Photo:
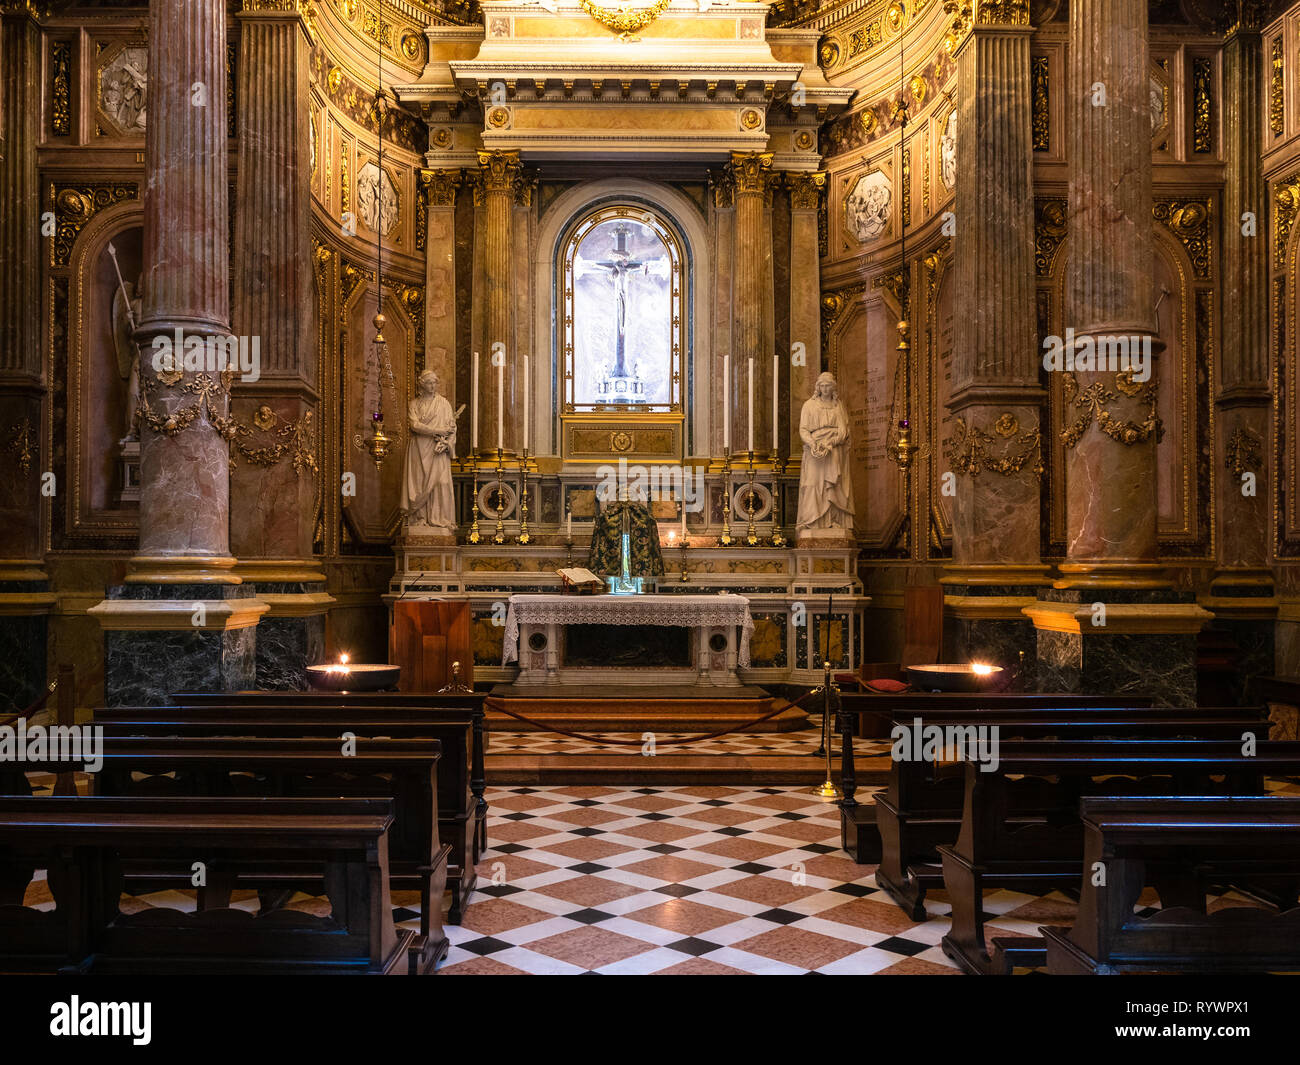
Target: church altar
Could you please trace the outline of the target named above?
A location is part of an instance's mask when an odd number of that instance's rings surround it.
[[[740,686],[737,667],[749,667],[749,642],[754,628],[748,598],[733,594],[652,594],[629,596],[571,596],[548,594],[522,594],[510,596],[505,626],[503,664],[518,661],[520,671],[515,684],[586,684],[601,682],[619,685],[662,685],[666,683],[691,683],[690,673],[697,685]],[[651,626],[688,629],[689,661],[643,666],[620,665],[586,666],[569,654],[569,637],[573,626],[626,627]]]

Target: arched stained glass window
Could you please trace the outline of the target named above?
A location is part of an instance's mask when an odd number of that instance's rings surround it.
[[[681,409],[683,270],[681,242],[667,221],[643,205],[606,205],[581,218],[569,232],[562,249],[561,292],[561,342],[566,412],[617,411],[666,412]]]

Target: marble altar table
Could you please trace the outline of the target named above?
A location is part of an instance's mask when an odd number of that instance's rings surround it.
[[[570,596],[551,594],[515,594],[509,598],[503,646],[503,663],[518,662],[520,672],[514,684],[590,684],[639,685],[688,684],[722,686],[740,686],[737,667],[749,667],[749,642],[754,626],[747,597],[733,594],[665,594]],[[672,661],[621,660],[617,654],[605,662],[582,661],[578,653],[570,654],[569,637],[583,626],[598,627],[608,641],[618,642],[618,633],[608,631],[610,626],[633,627],[643,635],[649,626],[686,629],[685,654]],[[665,632],[665,646],[673,642]]]

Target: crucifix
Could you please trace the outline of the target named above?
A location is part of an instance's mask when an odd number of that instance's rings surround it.
[[[594,264],[609,271],[615,289],[616,341],[615,366],[610,377],[624,378],[629,377],[625,362],[626,312],[627,304],[627,275],[634,271],[645,272],[648,263],[633,259],[626,245],[629,228],[620,222],[615,228],[615,248],[611,254],[612,258]]]

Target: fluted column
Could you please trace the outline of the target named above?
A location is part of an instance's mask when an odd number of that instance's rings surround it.
[[[1030,76],[1030,26],[1022,13],[975,26],[957,50],[957,149],[960,159],[955,193],[954,288],[954,346],[951,405],[956,432],[943,467],[959,476],[954,502],[952,579],[968,583],[1021,584],[1041,577],[1038,503],[1040,494],[1038,438],[1042,405],[1036,337]]]
[[[1148,14],[1146,0],[1077,0],[1070,8],[1068,120],[1070,159],[1070,268],[1067,276],[1066,319],[1080,342],[1116,337],[1150,338],[1155,351],[1156,318],[1152,288],[1153,264],[1151,130],[1149,91]],[[1090,418],[1083,432],[1066,438],[1067,520],[1067,560],[1060,568],[1067,579],[1095,586],[1130,586],[1136,580],[1159,584],[1157,557],[1156,429],[1152,421],[1159,369],[1152,365],[1148,383],[1121,380],[1114,371],[1067,373],[1067,421],[1104,409],[1112,423],[1125,423],[1118,439],[1102,430],[1100,415]],[[1094,408],[1090,396],[1102,401]]]
[[[749,359],[754,359],[755,389],[753,438],[756,450],[761,450],[770,437],[770,408],[770,353],[764,343],[764,320],[772,299],[770,241],[764,239],[766,205],[772,179],[772,153],[732,152],[730,168],[734,184],[735,222],[735,249],[734,325],[732,359],[732,396],[731,445],[733,452],[746,450],[750,429],[748,418],[748,385]]]
[[[0,263],[5,276],[0,284],[0,470],[0,587],[6,591],[7,609],[0,616],[0,716],[25,708],[42,692],[45,683],[47,616],[53,601],[42,565],[40,475],[48,466],[41,445],[42,404],[45,393],[40,344],[41,210],[37,163],[41,112],[41,55],[35,5],[22,0],[0,0]]]
[[[802,443],[799,434],[799,422],[804,402],[811,397],[821,363],[820,332],[820,283],[817,215],[821,191],[828,180],[824,172],[806,173],[787,173],[785,179],[790,198],[789,276],[790,280],[789,334],[792,348],[802,344],[802,363],[794,361],[791,352],[777,352],[789,365],[789,386],[785,406],[787,413],[787,431],[782,441],[782,454],[796,458],[801,455]]]
[[[460,169],[422,169],[419,175],[426,206],[426,366],[439,373],[443,392],[455,408],[462,400],[456,390],[457,320],[456,315],[456,240],[455,217],[457,190],[463,179]],[[458,443],[458,453],[467,452],[469,444],[468,431]]]
[[[257,344],[256,380],[235,380],[231,410],[240,427],[231,475],[231,548],[240,560],[235,571],[271,606],[258,631],[257,680],[258,688],[303,688],[306,666],[323,660],[325,614],[332,600],[325,592],[325,574],[312,555],[319,476],[318,346],[314,309],[310,215],[311,154],[309,112],[309,29],[297,0],[272,8],[261,0],[245,0],[241,13],[236,126],[238,135],[233,331]]]
[[[945,567],[947,654],[955,660],[983,660],[1014,667],[1021,652],[1031,661],[1036,647],[1035,632],[1022,613],[1047,579],[1040,555],[1041,429],[1043,394],[1039,385],[1035,289],[1030,56],[1031,29],[1026,11],[988,8],[974,24],[958,26],[956,143],[959,160],[954,207],[956,230],[953,242],[954,340],[950,435],[936,459],[942,472],[954,475],[952,562]]]
[[[1224,199],[1223,339],[1220,348],[1218,443],[1219,501],[1217,587],[1247,589],[1266,595],[1272,583],[1268,566],[1270,477],[1269,408],[1271,402],[1269,347],[1267,189],[1263,176],[1264,118],[1260,103],[1268,84],[1259,25],[1237,25],[1223,47],[1224,120],[1226,168]],[[1248,215],[1256,219],[1251,232],[1243,218]],[[1253,474],[1254,493],[1242,474]]]
[[[1242,654],[1234,692],[1244,701],[1256,698],[1249,678],[1292,670],[1289,664],[1275,662],[1275,620],[1280,612],[1269,560],[1271,545],[1271,501],[1274,468],[1270,429],[1271,389],[1269,345],[1267,189],[1262,162],[1266,140],[1263,101],[1267,98],[1270,73],[1265,63],[1261,31],[1262,14],[1255,5],[1243,4],[1243,16],[1229,31],[1222,50],[1223,77],[1222,126],[1225,157],[1222,334],[1219,350],[1219,390],[1216,400],[1216,568],[1210,591],[1200,602],[1216,614],[1214,627],[1228,632]],[[1283,623],[1288,637],[1296,630],[1288,623]]]
[[[142,312],[136,335],[140,342],[142,402],[148,406],[141,434],[140,558],[133,579],[152,580],[179,560],[191,559],[200,571],[232,567],[228,531],[228,445],[221,432],[229,415],[229,396],[220,374],[207,369],[160,375],[153,363],[155,337],[174,339],[180,329],[186,339],[229,336],[228,155],[224,99],[226,19],[222,0],[152,0],[149,27],[149,117],[146,139],[146,189],[144,209]],[[195,104],[199,92],[206,104]]]
[[[517,354],[514,350],[511,280],[513,274],[511,252],[512,217],[516,186],[523,174],[518,151],[479,151],[480,172],[475,194],[483,209],[483,277],[485,296],[485,347],[480,364],[479,449],[494,449],[497,444],[497,409],[498,381],[504,390],[504,405],[508,415],[504,420],[503,445],[507,451],[515,448],[517,427],[521,427],[523,420],[511,416]],[[503,375],[492,361],[494,354],[505,359]]]

